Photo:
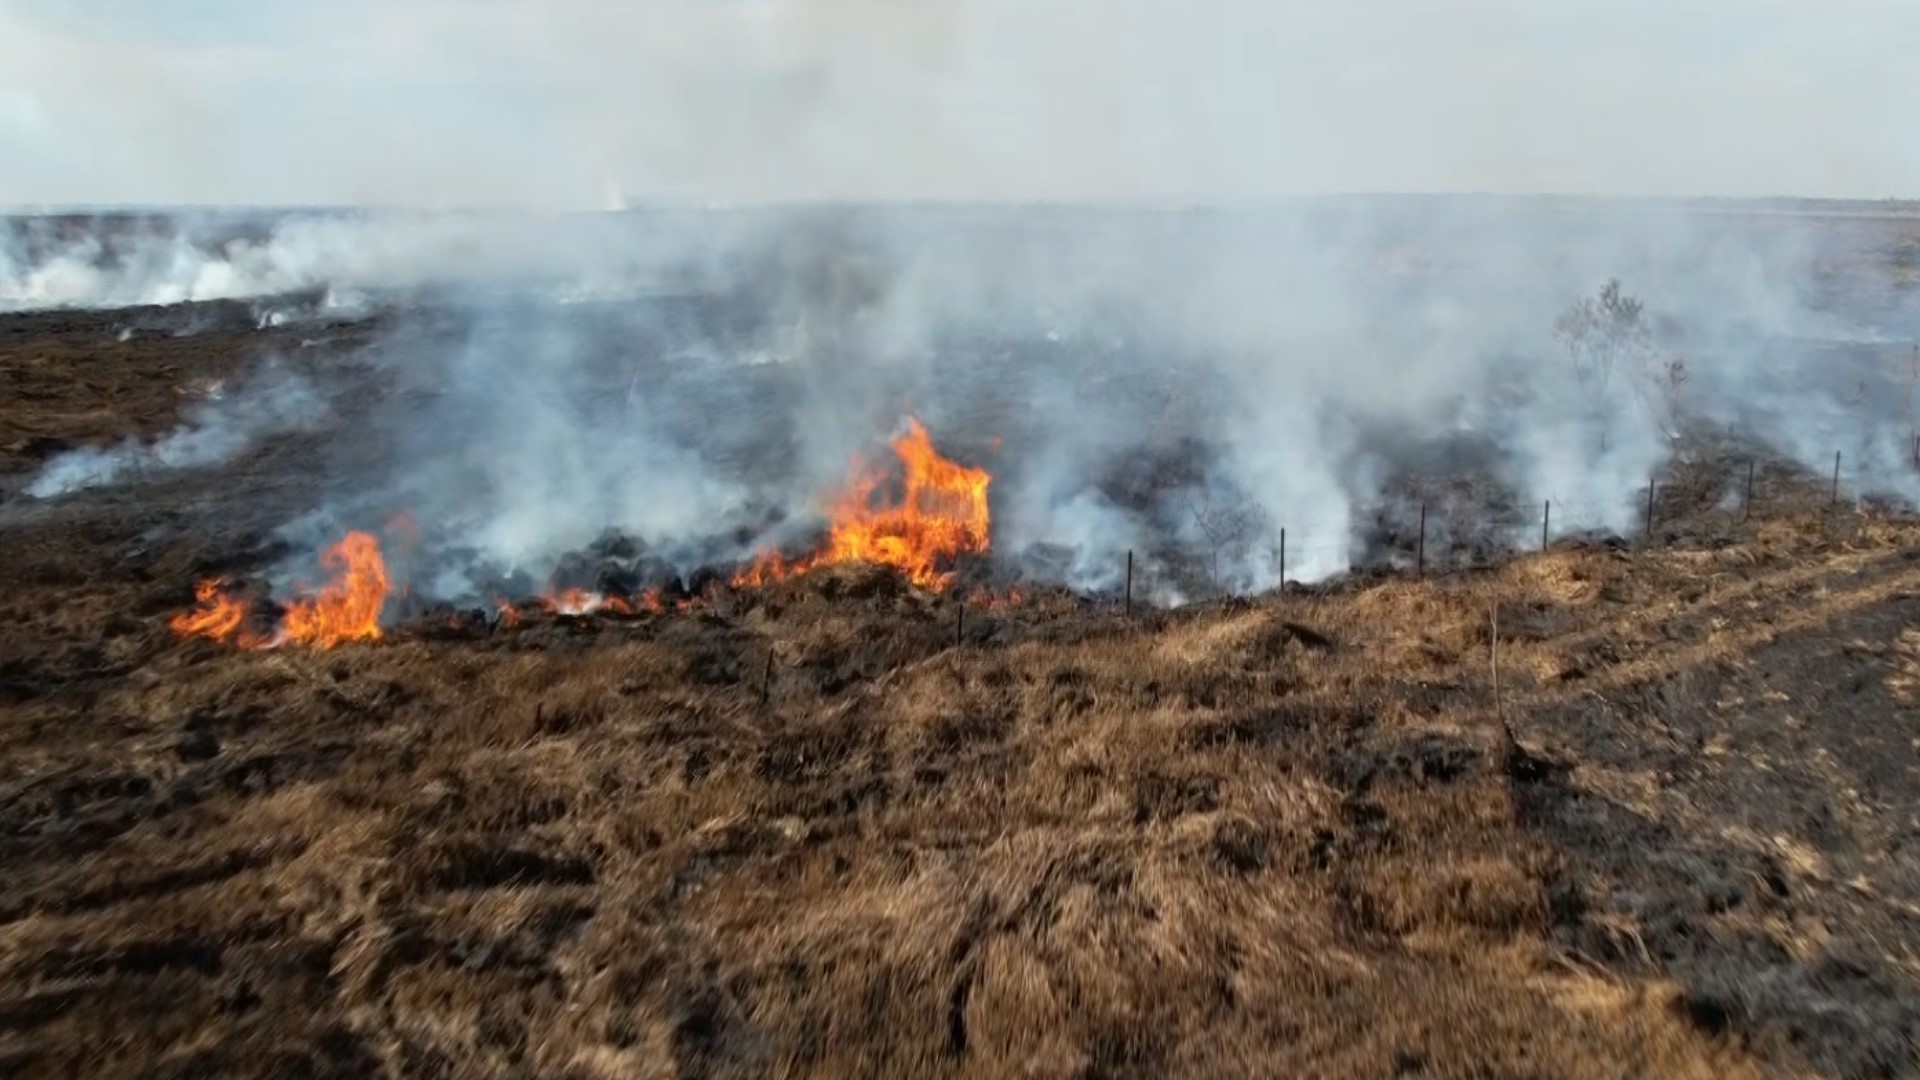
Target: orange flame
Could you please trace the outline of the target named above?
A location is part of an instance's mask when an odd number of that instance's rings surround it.
[[[1003,594],[996,594],[986,589],[977,589],[966,598],[968,604],[986,611],[994,611],[1023,604],[1026,598],[1022,590],[1016,587]]]
[[[350,641],[380,639],[379,619],[391,587],[377,538],[368,532],[349,532],[340,542],[320,555],[320,566],[335,572],[335,579],[308,598],[290,603],[286,608],[282,628],[275,644],[297,644],[329,649]]]
[[[293,644],[329,649],[349,641],[379,639],[379,618],[391,587],[377,541],[370,533],[352,532],[320,556],[321,566],[337,572],[334,580],[313,594],[287,604],[280,629],[271,639],[240,631],[249,612],[248,604],[225,594],[222,579],[209,579],[196,586],[197,609],[170,618],[170,628],[183,636],[199,636],[222,642],[231,640],[242,649],[261,649]]]
[[[583,589],[571,588],[548,593],[539,597],[539,604],[547,610],[560,615],[582,616],[605,612],[621,616],[633,616],[642,611],[656,613],[663,610],[659,589],[650,589],[636,601],[616,594],[593,592]]]
[[[588,615],[598,610],[605,605],[605,598],[598,594],[582,589],[571,588],[541,596],[538,601],[545,608],[556,613],[566,615]]]
[[[169,625],[177,634],[186,637],[200,636],[219,642],[224,642],[234,637],[243,625],[249,610],[247,603],[225,594],[225,581],[221,578],[210,578],[202,581],[195,586],[195,594],[198,607],[193,611],[181,613],[170,618]]]
[[[805,560],[789,561],[779,551],[768,551],[758,556],[748,568],[736,574],[730,583],[736,588],[758,588],[804,572],[816,564],[817,560]]]
[[[574,588],[551,591],[536,599],[543,609],[559,615],[582,616],[605,613],[631,618],[642,613],[657,614],[667,611],[661,589],[653,586],[635,598]],[[518,616],[507,601],[498,599],[497,604],[509,626],[517,625]],[[692,607],[693,600],[681,600],[675,607],[684,612]]]
[[[909,416],[906,431],[890,443],[904,470],[904,495],[896,505],[882,502],[882,489],[888,478],[886,470],[866,467],[856,459],[848,483],[831,508],[829,541],[816,555],[789,562],[777,552],[764,554],[733,580],[737,587],[753,587],[799,574],[820,566],[862,562],[894,567],[919,587],[939,589],[949,585],[953,574],[940,569],[960,554],[984,552],[989,546],[990,518],[987,497],[991,477],[986,471],[962,466],[938,454],[923,424]]]
[[[520,623],[520,613],[511,601],[501,598],[496,598],[495,605],[501,618],[501,625],[509,629],[516,628]]]

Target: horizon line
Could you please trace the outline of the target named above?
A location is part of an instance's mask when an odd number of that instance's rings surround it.
[[[1233,197],[1089,197],[1082,198],[830,197],[778,199],[741,199],[674,197],[624,197],[620,207],[556,207],[527,203],[356,203],[264,202],[251,203],[153,202],[69,203],[41,202],[0,203],[0,216],[13,218],[93,215],[238,214],[523,214],[535,216],[592,216],[660,210],[718,212],[741,212],[819,209],[993,209],[1120,210],[1174,212],[1240,210],[1318,202],[1406,200],[1616,204],[1688,208],[1706,206],[1752,208],[1781,207],[1920,211],[1920,196],[1686,195],[1628,195],[1563,192],[1419,191],[1384,190]]]

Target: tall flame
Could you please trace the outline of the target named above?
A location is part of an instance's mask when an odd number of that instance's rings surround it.
[[[304,645],[328,649],[350,641],[375,640],[381,637],[379,619],[390,589],[390,581],[377,538],[370,533],[354,531],[319,556],[321,566],[335,573],[334,580],[306,599],[296,600],[287,606],[278,643]]]
[[[866,562],[896,568],[922,588],[945,588],[953,575],[941,568],[961,554],[983,552],[989,547],[990,519],[987,495],[992,476],[983,470],[964,467],[938,454],[923,424],[909,416],[906,431],[890,443],[903,469],[903,496],[897,504],[883,500],[888,471],[855,461],[847,484],[830,509],[830,537],[824,549],[812,556],[789,562],[777,553],[764,554],[734,580],[736,585],[755,586],[826,565]]]
[[[170,618],[171,629],[184,636],[199,636],[222,642],[231,640],[242,649],[260,649],[292,644],[328,649],[352,641],[380,639],[379,619],[391,587],[377,538],[366,532],[350,532],[338,543],[321,554],[319,563],[336,575],[330,583],[285,606],[281,629],[269,639],[241,631],[250,610],[245,602],[227,595],[221,579],[209,579],[196,586],[197,609]]]

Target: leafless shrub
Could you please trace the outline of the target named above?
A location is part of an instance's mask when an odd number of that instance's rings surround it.
[[[1651,352],[1652,332],[1642,302],[1625,294],[1618,279],[1610,279],[1596,296],[1583,298],[1566,310],[1555,323],[1554,335],[1573,363],[1576,376],[1583,385],[1603,389],[1616,371],[1623,367],[1642,368]]]
[[[1689,376],[1684,360],[1677,355],[1660,364],[1656,359],[1654,326],[1642,301],[1625,293],[1618,279],[1610,279],[1595,296],[1583,298],[1564,311],[1554,325],[1554,336],[1572,362],[1577,380],[1590,391],[1594,408],[1605,408],[1606,390],[1616,376],[1626,379],[1634,395],[1671,440],[1680,436]]]
[[[1216,594],[1224,595],[1226,591],[1221,574],[1222,559],[1242,555],[1271,534],[1265,510],[1245,498],[1222,496],[1210,486],[1202,486],[1197,493],[1190,491],[1187,496],[1187,503],[1196,526],[1205,540],[1208,548],[1209,582]]]

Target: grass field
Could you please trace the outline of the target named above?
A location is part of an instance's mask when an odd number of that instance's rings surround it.
[[[246,653],[169,632],[201,574],[246,572],[274,558],[266,529],[311,494],[298,435],[216,470],[181,472],[43,504],[15,501],[0,532],[0,1074],[25,1076],[1286,1076],[1671,1077],[1904,1075],[1920,1058],[1920,522],[1827,507],[1820,479],[1781,483],[1764,517],[1701,510],[1652,547],[1568,544],[1483,571],[1373,581],[1133,615],[1053,590],[968,616],[882,572],[839,568],[683,612],[622,618],[533,615],[513,629],[405,622],[375,644]],[[112,343],[90,314],[15,316],[0,325],[1,466],[15,485],[56,448],[169,428],[187,387],[243,370],[261,335],[213,310],[203,335]]]

